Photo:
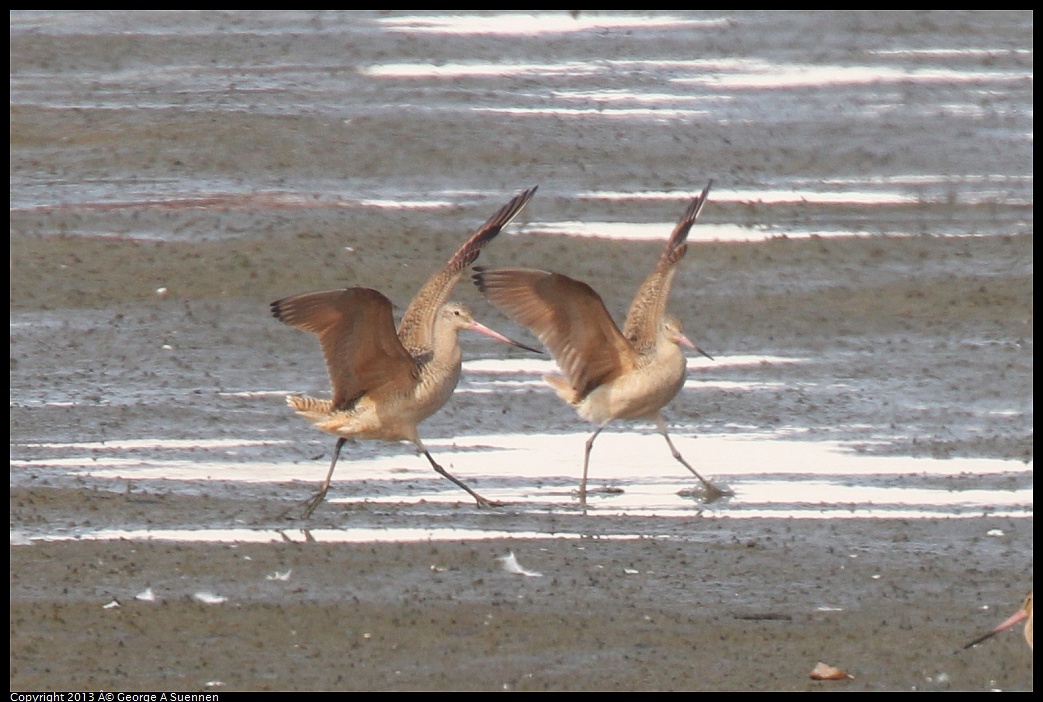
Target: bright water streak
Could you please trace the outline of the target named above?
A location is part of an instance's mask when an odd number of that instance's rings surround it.
[[[652,432],[603,432],[592,453],[589,503],[593,515],[665,516],[822,518],[824,514],[841,514],[849,518],[971,516],[990,513],[1029,517],[1032,513],[1032,489],[992,490],[977,488],[977,479],[1031,472],[1031,467],[1016,461],[973,458],[944,459],[862,455],[837,442],[790,441],[763,435],[704,435],[697,438],[674,434],[678,450],[697,461],[710,478],[733,489],[737,495],[719,503],[701,505],[693,476],[671,459],[664,442]],[[479,488],[487,498],[507,502],[511,511],[541,513],[574,508],[585,433],[553,434],[489,434],[427,441],[428,448],[458,475]],[[113,482],[113,490],[128,481],[279,483],[298,481],[318,482],[325,467],[321,461],[308,468],[296,462],[161,460],[130,455],[132,448],[107,445],[105,454],[83,444],[51,445],[68,451],[70,456],[11,461],[12,471],[57,469],[67,476]],[[403,503],[458,503],[465,497],[404,445],[402,454],[344,461],[334,479],[330,502]],[[368,483],[381,486],[378,494],[367,488]],[[969,486],[958,479],[975,475]]]

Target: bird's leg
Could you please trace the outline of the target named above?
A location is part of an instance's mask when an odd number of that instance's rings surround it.
[[[318,493],[304,503],[305,509],[303,513],[303,518],[307,519],[324,499],[328,491],[337,461],[341,450],[343,446],[347,441],[345,437],[340,437],[336,444],[334,453],[328,473]]]
[[[734,495],[734,493],[726,488],[720,488],[701,476],[683,457],[673,444],[667,432],[665,421],[661,415],[657,415],[656,419],[659,431],[664,436],[674,458],[687,468],[696,477],[701,481],[706,492],[706,501],[709,503],[721,497]]]
[[[589,438],[585,445],[585,450],[583,471],[580,489],[580,505],[585,511],[586,507],[586,490],[588,471],[590,453],[595,439],[608,424],[611,419],[602,423]]]
[[[417,438],[415,442],[419,449],[427,458],[436,472],[446,478],[471,495],[476,500],[478,508],[487,507],[498,507],[503,504],[488,500],[477,493],[460,480],[452,475],[436,462],[420,440]]]

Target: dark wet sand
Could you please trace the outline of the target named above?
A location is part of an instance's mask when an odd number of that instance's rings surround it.
[[[279,518],[281,512],[313,491],[329,458],[309,456],[293,485],[206,485],[206,496],[148,481],[114,493],[110,483],[11,473],[11,541],[22,531],[169,528],[286,529],[290,541],[273,544],[190,544],[114,540],[14,545],[10,549],[10,686],[12,690],[683,690],[1031,690],[1033,659],[1018,630],[954,654],[1016,609],[1032,582],[1033,519],[812,520],[702,519],[667,520],[480,511],[467,501],[447,505],[326,504],[306,523]],[[833,135],[846,150],[820,146],[822,136],[781,129],[766,143],[758,126],[707,123],[678,137],[658,124],[637,125],[628,135],[568,126],[532,134],[508,120],[446,125],[431,116],[346,121],[214,112],[29,109],[11,111],[11,170],[65,183],[115,177],[301,178],[355,176],[502,191],[502,198],[469,201],[442,213],[272,205],[263,196],[238,202],[13,211],[11,221],[11,315],[36,326],[11,328],[12,398],[84,388],[74,407],[11,402],[12,443],[260,435],[300,441],[272,455],[307,454],[320,437],[275,399],[229,399],[217,389],[321,388],[324,381],[316,347],[268,318],[266,303],[284,295],[351,284],[373,285],[402,305],[466,233],[514,193],[539,181],[541,189],[525,215],[541,220],[674,221],[678,203],[617,204],[573,202],[560,189],[700,189],[711,176],[723,187],[747,177],[827,176],[870,165],[881,173],[980,171],[937,143],[972,137],[886,129],[894,142],[845,128]],[[912,455],[1032,459],[1032,424],[963,411],[964,406],[1029,404],[1032,384],[1032,235],[937,238],[925,236],[693,245],[675,284],[672,307],[700,346],[717,354],[791,354],[825,359],[793,371],[791,380],[842,379],[860,392],[823,403],[796,393],[723,393],[697,409],[699,426],[711,433],[737,421],[765,430],[799,421],[838,440],[859,441],[859,426],[894,423],[896,439],[864,450]],[[482,264],[554,267],[595,284],[611,310],[622,311],[660,246],[504,235],[483,252]],[[449,527],[590,535],[582,539],[351,545],[307,542],[301,528]],[[104,63],[124,49],[21,35],[11,54],[25,70],[75,70],[87,54]],[[939,213],[924,205],[874,210],[872,232],[908,231],[910,221],[992,218],[988,205]],[[712,197],[703,218],[719,222],[800,221],[807,208],[716,204]],[[502,418],[481,418],[495,432],[563,412],[538,400]],[[100,402],[124,382],[199,401],[163,405],[143,393],[122,404]],[[448,437],[469,412],[450,408],[425,424],[427,436]],[[856,676],[846,681],[812,682],[808,674],[820,659]],[[542,578],[508,574],[495,559],[510,551]],[[912,418],[899,413],[896,396],[916,392],[928,409]],[[453,296],[503,324],[468,284]],[[174,242],[131,241],[140,232],[170,231]],[[202,590],[229,598],[209,606],[191,598]],[[840,221],[866,215],[836,207],[830,213]],[[637,532],[658,537],[634,540],[598,538]],[[289,581],[268,581],[266,575],[290,570]],[[134,599],[150,586],[157,602]],[[953,477],[953,490],[978,478]]]
[[[565,513],[546,516],[480,512],[462,499],[455,507],[326,504],[307,524],[279,519],[279,512],[312,489],[307,482],[240,495],[216,483],[210,496],[192,498],[152,485],[123,496],[86,487],[16,487],[11,494],[11,529],[53,524],[81,528],[279,528],[291,530],[299,543],[223,545],[116,542],[39,543],[11,548],[11,689],[202,689],[215,680],[227,689],[732,689],[736,690],[1031,689],[1031,654],[1018,634],[1004,635],[972,651],[953,652],[1015,607],[1031,581],[1032,519],[778,521],[753,519],[691,520],[627,520]],[[801,266],[809,280],[828,270],[872,269],[864,285],[852,290],[849,274],[817,290],[771,291],[702,300],[715,347],[746,344],[757,349],[794,345],[784,338],[795,326],[819,340],[891,339],[890,365],[866,366],[863,372],[889,374],[931,363],[932,348],[953,337],[1031,336],[1031,277],[977,277],[974,270],[1032,255],[1027,236],[1007,239],[834,241],[698,246],[691,256],[701,270],[753,284]],[[185,301],[158,300],[147,290],[128,294],[141,270],[160,260],[171,289],[193,289],[191,280],[212,281],[230,267],[235,247],[211,243],[205,256],[162,245],[36,236],[13,240],[12,252],[19,260],[72,260],[98,269],[91,298],[103,306],[129,295],[127,315],[182,315]],[[590,534],[589,539],[357,545],[301,543],[300,528],[341,528],[368,524]],[[257,261],[274,275],[224,282],[265,301],[294,286],[273,272],[292,271],[302,252],[274,244],[257,248]],[[1030,457],[1031,437],[1016,433],[917,448],[920,452]],[[72,316],[83,292],[67,279],[41,289],[14,283],[12,309],[57,308]],[[219,329],[222,315],[241,316],[242,301],[207,289],[191,313],[200,330]],[[997,378],[1017,369],[1002,345],[983,345],[962,377]],[[881,274],[909,256],[951,273],[934,284]],[[47,351],[13,345],[13,374],[32,375]],[[807,675],[820,659],[856,676],[843,682],[813,682]],[[511,551],[541,578],[504,573],[495,558]],[[597,248],[587,241],[553,245],[589,250],[575,259],[589,269],[613,264],[588,254]],[[54,355],[91,354],[92,333],[54,349]],[[203,589],[229,598],[223,605],[205,605],[190,598]],[[656,539],[613,541],[597,537],[633,533],[662,535]],[[962,383],[959,393],[990,393],[995,387]],[[133,599],[151,586],[158,603]],[[267,574],[289,571],[288,582],[266,581]],[[280,403],[272,402],[272,421],[282,422]],[[19,413],[12,410],[12,431],[19,430]],[[753,405],[728,411],[755,414]],[[388,285],[406,290],[410,279]]]
[[[59,678],[80,689],[203,689],[207,681],[222,681],[223,689],[736,690],[1031,689],[1032,657],[1018,631],[973,650],[955,652],[969,637],[998,623],[999,611],[983,612],[976,606],[1022,554],[1013,546],[1031,538],[1024,520],[874,522],[869,537],[866,523],[708,522],[694,519],[683,540],[560,540],[346,546],[315,544],[213,546],[132,542],[54,544],[12,549],[11,684],[16,689],[50,689]],[[841,682],[815,682],[807,675],[818,660],[842,667],[856,678]],[[500,571],[494,559],[509,550],[544,577],[524,577]],[[229,598],[225,604],[206,605],[190,598],[203,589]],[[132,599],[149,584],[160,601],[151,604]],[[960,547],[935,545],[941,529],[959,539]],[[266,581],[267,574],[292,570],[287,582]],[[1005,538],[984,537],[985,528],[1003,528]],[[101,608],[116,597],[120,609]]]

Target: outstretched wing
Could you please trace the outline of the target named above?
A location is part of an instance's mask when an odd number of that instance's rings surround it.
[[[291,326],[317,335],[325,358],[333,390],[333,410],[348,409],[361,395],[385,392],[407,393],[418,375],[417,363],[402,345],[395,331],[391,303],[385,295],[363,286],[288,297],[271,303],[272,314],[277,319]]]
[[[655,342],[665,313],[671,286],[678,262],[683,258],[687,250],[686,240],[690,230],[699,216],[705,204],[713,182],[712,179],[699,196],[693,199],[678,222],[666,244],[654,271],[647,277],[638,290],[630,307],[624,328],[623,335],[632,343],[639,353],[647,351]]]
[[[444,268],[430,277],[409,304],[399,325],[398,335],[406,349],[415,356],[428,352],[432,346],[434,323],[439,310],[447,301],[452,290],[467,267],[476,260],[482,247],[500,233],[503,228],[509,224],[532,198],[538,186],[534,186],[514,197],[483,224],[477,231],[450,259]]]
[[[577,401],[597,387],[630,370],[636,361],[633,350],[612,319],[601,298],[589,285],[561,274],[532,269],[488,269],[476,266],[474,280],[484,295],[511,318],[533,331],[551,352],[570,386],[575,390]]]

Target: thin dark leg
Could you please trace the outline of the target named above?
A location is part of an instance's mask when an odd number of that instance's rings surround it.
[[[589,438],[586,443],[585,448],[583,471],[580,489],[580,504],[582,508],[586,509],[586,489],[588,473],[589,459],[590,453],[595,439],[608,424],[610,422],[606,421],[600,425],[596,431]]]
[[[343,445],[347,442],[346,438],[340,437],[336,444],[334,453],[328,473],[318,493],[304,503],[305,507],[303,518],[309,518],[318,505],[322,503],[328,491],[338,458]]]
[[[423,444],[418,439],[416,443],[418,447],[428,459],[435,471],[452,482],[472,496],[476,500],[478,507],[494,507],[501,506],[501,503],[494,502],[486,499],[473,490],[460,480],[452,475],[436,462]]]
[[[661,416],[658,416],[657,422],[660,433],[664,436],[674,458],[683,465],[702,482],[706,492],[706,501],[710,502],[724,496],[730,496],[734,494],[732,491],[725,488],[720,488],[701,476],[682,456],[673,444],[667,432],[665,422]]]

